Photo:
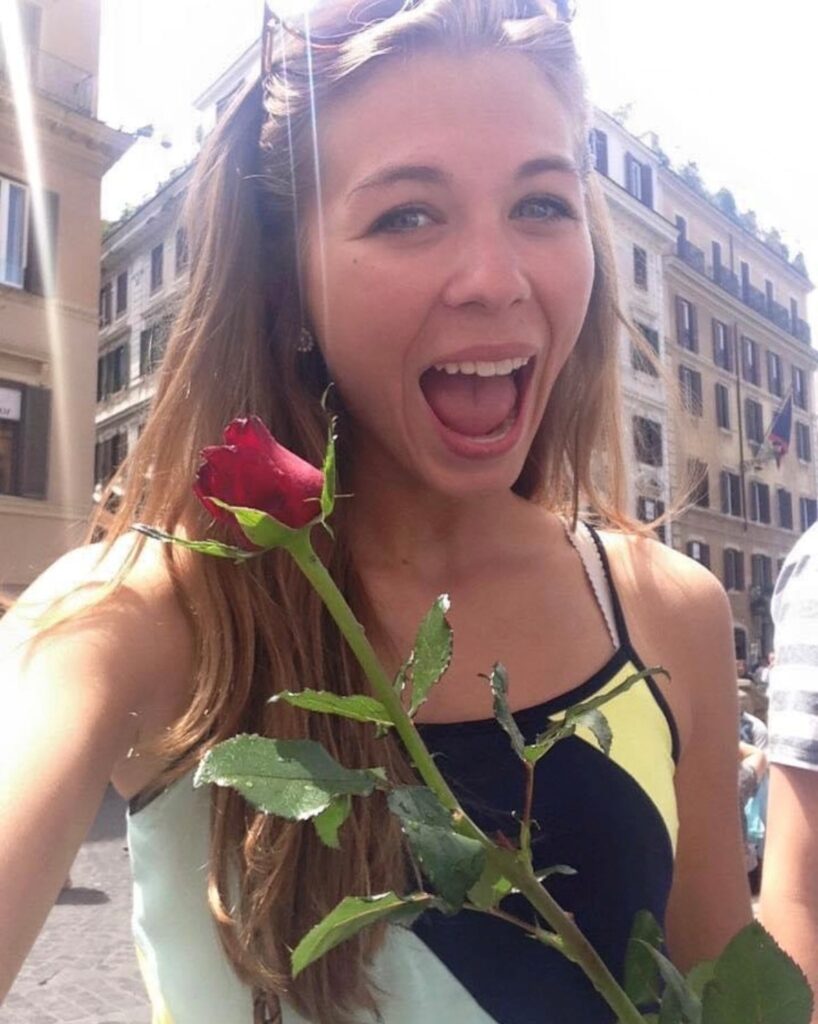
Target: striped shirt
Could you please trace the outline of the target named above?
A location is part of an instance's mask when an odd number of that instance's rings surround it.
[[[775,626],[775,663],[770,672],[769,750],[770,762],[818,771],[818,522],[799,540],[786,560],[777,581],[772,604],[772,613]]]

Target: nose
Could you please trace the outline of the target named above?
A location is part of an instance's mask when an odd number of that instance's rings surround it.
[[[457,238],[454,265],[443,292],[443,302],[453,308],[469,306],[489,312],[499,312],[531,298],[531,284],[522,267],[513,243],[500,225],[490,229],[474,230]]]

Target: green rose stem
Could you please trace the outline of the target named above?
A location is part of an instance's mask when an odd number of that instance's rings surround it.
[[[415,767],[442,804],[452,814],[457,832],[481,842],[492,865],[521,892],[556,934],[533,928],[532,935],[544,944],[555,947],[580,966],[617,1016],[620,1024],[644,1024],[644,1019],[584,935],[535,877],[532,868],[516,851],[499,849],[465,813],[438,769],[359,623],[342,594],[312,547],[308,530],[302,530],[285,545],[328,609],[366,675],[376,697],[386,708]],[[501,911],[493,916],[504,916]]]

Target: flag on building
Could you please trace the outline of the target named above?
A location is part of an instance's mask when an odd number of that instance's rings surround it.
[[[773,418],[768,435],[768,442],[774,453],[777,467],[779,466],[782,457],[787,453],[790,443],[792,428],[792,394],[790,393],[785,400]]]

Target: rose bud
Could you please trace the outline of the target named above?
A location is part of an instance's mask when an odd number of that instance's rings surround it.
[[[324,476],[321,471],[277,442],[257,415],[233,420],[224,430],[225,445],[205,447],[200,454],[204,462],[199,467],[193,489],[195,494],[214,518],[237,526],[235,516],[209,499],[216,498],[232,506],[251,508],[265,512],[284,526],[294,529],[303,527],[319,515]]]

